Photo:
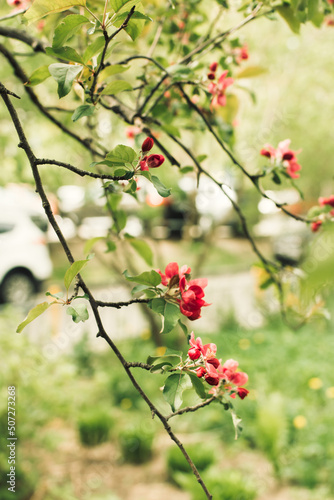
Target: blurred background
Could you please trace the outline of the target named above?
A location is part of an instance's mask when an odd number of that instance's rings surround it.
[[[213,303],[193,326],[204,342],[215,342],[224,359],[235,358],[249,375],[249,398],[235,403],[245,431],[236,443],[231,418],[217,404],[173,420],[173,425],[217,500],[330,500],[334,498],[334,376],[332,366],[334,350],[332,310],[334,302],[328,293],[325,313],[296,332],[282,323],[273,292],[262,289],[263,275],[228,201],[211,181],[202,178],[197,191],[194,173],[181,175],[175,168],[161,167],[159,174],[173,195],[165,200],[143,182],[138,193],[140,204],[126,194],[121,203],[128,217],[125,231],[151,244],[155,267],[163,269],[170,260],[191,266],[193,276],[208,276],[207,301]],[[46,220],[34,188],[29,166],[13,135],[13,127],[4,107],[0,107],[2,166],[0,170],[0,289],[1,307],[0,330],[1,379],[0,435],[7,436],[7,386],[16,385],[18,453],[16,476],[18,500],[150,500],[172,496],[176,500],[199,500],[203,497],[184,460],[119,368],[119,363],[97,335],[93,320],[75,324],[62,308],[51,308],[19,335],[14,331],[31,306],[44,300],[44,292],[59,293],[68,263]],[[249,46],[249,63],[266,69],[259,77],[246,79],[234,90],[237,100],[230,118],[236,153],[252,172],[264,164],[259,152],[264,143],[276,144],[289,137],[293,150],[302,149],[299,159],[303,168],[298,184],[304,193],[305,202],[289,184],[278,188],[273,184],[266,186],[276,200],[287,201],[292,212],[303,215],[321,197],[334,193],[333,177],[334,51],[334,28],[303,26],[301,36],[294,35],[283,23],[261,20],[244,28],[242,36]],[[259,198],[212,142],[186,131],[187,143],[199,154],[209,154],[203,164],[232,187],[230,193],[242,208],[262,250],[287,265],[322,272],[333,251],[332,240],[283,215],[270,203]],[[77,260],[85,257],[84,242],[107,235],[112,223],[103,206],[103,191],[98,182],[75,178],[70,172],[51,167],[43,167],[42,176],[55,214]],[[128,360],[145,362],[148,354],[163,353],[166,347],[187,351],[184,335],[177,331],[164,337],[158,334],[160,326],[147,309],[132,305],[130,309],[103,311],[106,328]],[[0,69],[1,80],[13,91],[22,95],[20,114],[30,142],[40,157],[56,158],[87,169],[91,161],[86,152],[39,116],[12,75],[12,70],[3,59]],[[82,273],[98,299],[112,302],[130,298],[130,290],[121,274],[125,268],[139,272],[150,268],[129,245],[105,252],[105,242],[96,239],[93,250],[96,256]],[[119,142],[138,147],[142,141],[112,121],[111,115],[101,110],[97,127],[98,138],[111,148]],[[161,393],[164,376],[135,372],[159,410],[169,413]],[[5,445],[0,450],[1,499],[12,498],[4,481],[8,468]],[[38,87],[39,97],[50,100],[51,81]],[[35,60],[23,60],[28,73],[35,69]],[[63,111],[60,119],[71,126],[71,113]],[[196,404],[196,398],[185,393],[185,404]],[[23,51],[20,43],[11,42],[17,52]],[[187,167],[187,160],[180,154],[179,160]]]

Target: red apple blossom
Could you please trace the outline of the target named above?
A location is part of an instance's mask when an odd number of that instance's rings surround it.
[[[210,64],[209,68],[211,72],[216,72],[218,65],[218,63],[216,62],[214,62]]]
[[[219,385],[219,375],[217,371],[213,365],[208,363],[206,363],[206,373],[204,376],[204,377],[206,381],[209,385],[215,386]]]
[[[334,195],[332,195],[327,198],[321,197],[320,197],[318,201],[320,206],[323,206],[328,205],[332,207],[334,207]]]
[[[228,72],[227,70],[223,72],[218,81],[218,83],[210,83],[208,88],[209,92],[214,96],[211,102],[211,108],[219,106],[226,106],[226,96],[225,92],[228,87],[234,83],[234,79],[227,76]]]
[[[144,156],[140,162],[140,169],[143,171],[148,171],[150,167],[151,168],[156,168],[160,166],[165,160],[164,156],[159,154],[152,154],[148,156]]]
[[[194,347],[193,347],[188,350],[188,355],[191,360],[195,360],[199,359],[201,355],[201,351],[198,349]]]
[[[165,274],[164,274],[158,269],[155,271],[159,273],[161,277],[161,281],[162,285],[167,286],[169,285],[171,280],[173,277],[177,277],[177,286],[179,286],[179,280],[186,275],[190,275],[191,269],[186,265],[182,266],[179,270],[179,265],[175,262],[171,262],[166,266],[165,270]]]
[[[286,169],[286,173],[292,178],[298,178],[300,175],[296,173],[300,170],[302,165],[298,164],[296,156],[301,150],[296,151],[292,151],[289,147],[291,142],[289,138],[285,140],[280,142],[278,145],[277,149],[273,148],[270,144],[267,144],[261,149],[260,154],[269,158],[273,163],[275,162],[282,165]]]
[[[192,280],[187,283],[186,278],[182,277],[180,281],[181,300],[179,301],[181,313],[188,317],[191,321],[197,319],[201,317],[201,309],[202,307],[210,305],[203,300],[204,294],[203,288],[207,285],[207,279],[202,279]]]
[[[204,367],[199,367],[196,371],[197,377],[199,378],[203,377],[206,373],[206,371]]]

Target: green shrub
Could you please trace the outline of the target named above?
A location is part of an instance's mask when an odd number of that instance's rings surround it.
[[[216,469],[211,469],[203,474],[202,477],[209,491],[215,500],[255,500],[257,496],[255,489],[246,479],[243,474],[238,471],[232,470],[223,470],[214,468]],[[190,493],[192,500],[204,500],[207,498],[200,486],[197,483],[193,476],[179,472],[176,476],[178,484]]]
[[[209,467],[214,464],[215,460],[214,454],[212,449],[199,443],[200,444],[195,444],[187,445],[186,448],[187,452],[199,471],[200,472],[204,471]],[[166,459],[169,478],[173,478],[174,474],[179,472],[188,473],[192,473],[191,468],[184,456],[178,447],[173,446],[168,449]]]
[[[119,442],[123,459],[128,462],[136,464],[140,464],[149,460],[152,456],[152,448],[154,435],[153,431],[141,426],[137,426],[121,431],[119,438]]]
[[[95,446],[104,442],[108,440],[110,431],[112,427],[113,423],[110,417],[106,412],[100,410],[96,410],[87,413],[81,416],[78,422],[78,427],[79,435],[81,443],[87,446]]]

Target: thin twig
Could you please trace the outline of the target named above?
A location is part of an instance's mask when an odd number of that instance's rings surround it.
[[[166,421],[173,417],[179,415],[190,412],[194,412],[203,407],[207,406],[212,403],[212,402],[217,400],[216,396],[212,396],[212,397],[206,400],[205,401],[194,406],[189,406],[176,411],[170,414],[166,417]]]

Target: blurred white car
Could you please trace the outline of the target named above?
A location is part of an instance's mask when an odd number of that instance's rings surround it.
[[[39,199],[34,192],[18,186],[4,189],[0,187],[0,301],[5,302],[11,302],[17,304],[22,304],[29,300],[33,294],[38,290],[42,282],[50,277],[52,270],[52,264],[47,246],[46,235],[48,224]]]

